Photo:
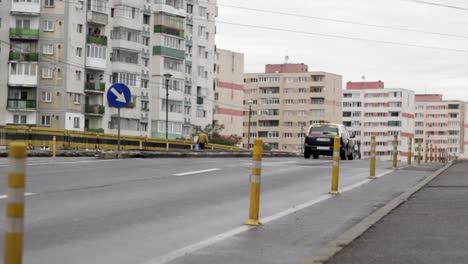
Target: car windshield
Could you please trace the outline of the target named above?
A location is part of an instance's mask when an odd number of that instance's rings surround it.
[[[312,126],[309,132],[309,135],[325,135],[329,134],[334,135],[338,135],[338,127],[335,125],[314,125],[316,126]]]

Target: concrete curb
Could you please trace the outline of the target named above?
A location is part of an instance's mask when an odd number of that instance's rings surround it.
[[[346,231],[336,239],[328,243],[327,245],[320,249],[317,255],[306,260],[303,264],[313,264],[324,263],[326,262],[353,241],[359,237],[371,227],[403,203],[407,201],[408,198],[428,184],[431,181],[453,165],[455,163],[451,162],[420,182],[404,193],[392,200],[384,206],[378,209],[370,215]]]

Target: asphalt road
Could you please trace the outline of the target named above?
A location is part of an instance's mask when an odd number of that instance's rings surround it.
[[[28,169],[26,220],[25,264],[42,263],[95,263],[130,264],[149,263],[156,258],[242,226],[248,215],[250,159],[155,159],[105,160],[60,158],[62,159],[30,159]],[[261,207],[261,217],[282,218],[281,212],[321,197],[330,190],[331,160],[306,160],[299,158],[273,158],[264,160],[263,165]],[[368,160],[342,162],[340,186],[345,189],[361,182],[368,177]],[[0,160],[0,177],[6,182],[7,160]],[[2,211],[5,205],[6,183],[0,187],[0,202]],[[389,163],[378,163],[377,175],[388,172]],[[0,218],[0,225],[4,226],[4,218]],[[4,242],[1,236],[0,244]]]

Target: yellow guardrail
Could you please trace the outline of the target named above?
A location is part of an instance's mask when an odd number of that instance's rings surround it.
[[[54,144],[52,139],[55,137],[55,144],[57,149],[81,149],[112,150],[117,150],[117,135],[91,132],[86,132],[66,130],[61,130],[39,127],[7,126],[0,126],[0,146],[7,146],[14,141],[21,141],[26,143],[28,148],[43,147],[48,147],[52,149]],[[121,150],[162,150],[185,149],[189,150],[194,148],[195,143],[191,141],[175,140],[169,140],[158,138],[135,136],[121,136]],[[239,150],[239,147],[214,144],[208,144],[207,149],[226,150]]]

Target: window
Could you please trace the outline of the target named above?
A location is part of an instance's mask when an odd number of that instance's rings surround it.
[[[86,54],[87,57],[102,59],[106,59],[107,55],[107,48],[103,46],[91,45],[87,45]]]
[[[198,26],[198,35],[199,37],[203,37],[204,33],[205,35],[206,27],[204,26]]]
[[[187,4],[187,6],[186,10],[187,14],[193,14],[193,5],[191,4]]]
[[[83,31],[83,24],[78,24],[77,27],[77,31],[78,33],[82,33]]]
[[[51,92],[47,91],[42,91],[41,94],[41,102],[48,103],[52,102],[52,97]]]
[[[27,124],[27,116],[25,115],[14,115],[13,118],[13,123],[16,124]]]
[[[307,99],[299,99],[299,104],[307,104]]]
[[[122,14],[122,16],[128,18],[132,19],[136,19],[137,8],[128,6],[124,6],[121,8]]]
[[[299,82],[307,82],[307,77],[299,77]]]
[[[54,0],[45,0],[44,3],[44,7],[50,7],[48,8],[53,7],[54,7]]]
[[[306,88],[299,88],[299,93],[307,93],[308,91],[308,89]]]
[[[78,128],[79,130],[80,126],[80,118],[78,117],[74,117],[73,121],[74,119],[74,123],[73,127],[75,128]]]
[[[80,98],[81,98],[80,94],[74,94],[74,103],[76,104],[80,104]]]
[[[199,16],[204,17],[206,16],[206,9],[207,11],[206,7],[203,7],[199,6]]]
[[[53,55],[54,53],[54,48],[53,44],[47,44],[43,45],[43,54],[49,55]]]
[[[53,77],[52,73],[52,69],[50,68],[42,68],[42,78],[45,79],[52,79]]]
[[[43,30],[46,31],[50,32],[54,31],[54,21],[50,20],[44,20],[44,26]]]
[[[76,80],[79,81],[81,80],[81,76],[82,72],[81,71],[77,71],[75,72]]]
[[[16,19],[16,28],[21,29],[30,29],[31,24],[31,20],[29,19]]]
[[[294,103],[294,100],[292,99],[285,99],[284,102],[284,104],[290,105]]]
[[[76,50],[76,56],[78,57],[82,57],[82,50],[84,50],[80,47],[77,47]]]
[[[51,120],[51,116],[49,115],[45,115],[41,116],[41,125],[44,126],[50,126]]]

